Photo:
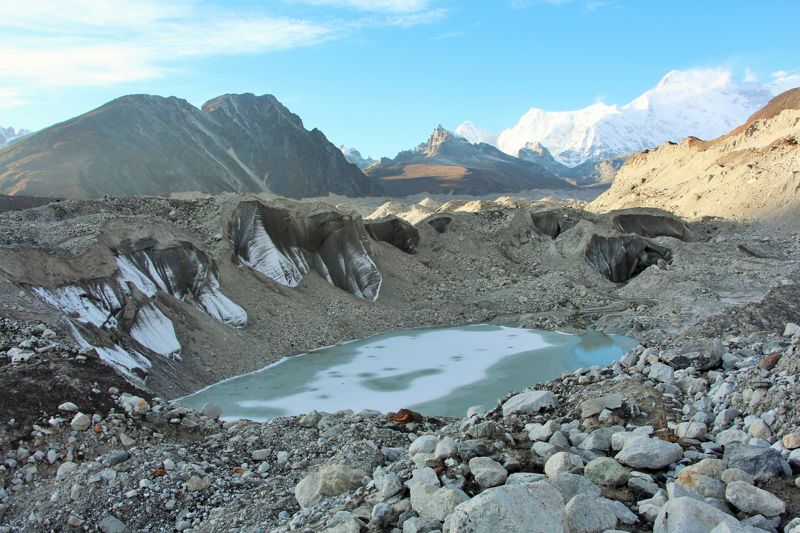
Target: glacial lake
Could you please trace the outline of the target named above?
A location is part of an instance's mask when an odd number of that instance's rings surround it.
[[[369,409],[387,412],[407,408],[429,415],[464,417],[468,406],[481,404],[491,409],[504,394],[559,377],[564,372],[597,365],[607,365],[639,344],[635,339],[590,331],[582,335],[488,325],[472,325],[460,327],[400,330],[315,350],[307,353],[286,358],[260,370],[222,381],[175,401],[198,410],[209,401],[221,406],[224,420],[248,419],[262,421],[280,416],[303,414],[313,410],[328,412]]]

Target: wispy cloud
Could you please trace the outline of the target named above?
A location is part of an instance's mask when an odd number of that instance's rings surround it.
[[[288,0],[288,3],[302,3],[358,11],[345,17],[341,12],[328,12],[299,17],[267,11],[256,4],[248,10],[226,8],[204,3],[200,0],[179,0],[169,3],[152,0],[73,0],[68,7],[57,0],[0,0],[0,35],[0,87],[8,87],[18,95],[25,87],[97,86],[162,77],[181,67],[181,61],[195,58],[264,53],[316,45],[345,37],[365,27],[386,26],[412,26],[439,20],[446,15],[445,9],[433,7],[433,0]],[[21,103],[22,99],[0,94],[7,106]]]
[[[353,9],[361,11],[376,12],[401,13],[412,13],[426,11],[433,3],[429,0],[290,0],[294,3],[307,4],[311,5]]]
[[[435,36],[428,39],[431,41],[440,41],[463,36],[465,33],[461,31],[452,31]]]
[[[515,9],[522,9],[537,6],[554,6],[556,7],[570,5],[578,5],[583,7],[583,11],[588,12],[594,12],[606,7],[617,5],[617,0],[585,0],[581,1],[569,0],[511,0],[511,6]]]
[[[0,110],[13,108],[25,104],[26,102],[22,97],[19,91],[15,89],[4,88],[0,88]]]

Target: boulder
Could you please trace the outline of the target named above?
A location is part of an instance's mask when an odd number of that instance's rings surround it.
[[[596,485],[583,476],[564,472],[557,475],[547,481],[561,494],[564,501],[568,501],[577,494],[583,494],[595,498],[600,497],[601,489]]]
[[[657,516],[653,528],[653,533],[707,533],[722,523],[726,523],[732,526],[739,526],[739,521],[721,510],[705,502],[689,497],[679,497],[669,501],[662,507]]]
[[[596,415],[603,411],[603,409],[608,409],[612,410],[620,408],[623,402],[623,397],[618,394],[610,394],[595,398],[588,399],[581,402],[581,418],[587,418]]]
[[[551,478],[558,474],[563,472],[574,473],[582,472],[584,467],[584,461],[580,456],[567,452],[557,452],[550,457],[545,464],[544,469],[544,473]]]
[[[726,486],[725,493],[725,498],[734,506],[745,513],[750,514],[760,514],[768,517],[772,517],[780,515],[784,513],[786,509],[786,504],[779,498],[769,492],[742,481],[733,481]]]
[[[295,488],[295,497],[302,508],[312,507],[324,498],[338,495],[361,486],[362,480],[365,474],[362,470],[340,463],[335,463],[326,466],[302,479]]]
[[[434,485],[421,483],[410,486],[411,502],[412,509],[418,513],[421,517],[437,520],[441,522],[450,514],[462,503],[469,500],[469,496],[461,490],[453,487],[438,487]]]
[[[565,508],[566,517],[570,533],[600,533],[606,530],[615,528],[617,524],[617,518],[613,511],[606,505],[598,505],[597,499],[583,494],[577,494],[567,504]]]
[[[729,468],[737,468],[753,476],[755,482],[765,482],[775,477],[784,475],[784,467],[780,453],[776,450],[769,448],[763,448],[734,442],[726,445],[723,458]]]
[[[450,533],[477,533],[492,532],[515,533],[529,533],[534,530],[551,533],[568,533],[563,499],[557,490],[545,482],[527,484],[490,488],[468,501],[459,505],[454,511],[450,521]]]
[[[501,485],[505,483],[508,475],[506,469],[499,463],[487,457],[477,457],[469,460],[469,468],[473,475],[475,480],[482,489]]]
[[[683,450],[681,446],[675,443],[670,443],[660,439],[641,436],[632,439],[626,442],[622,449],[615,457],[617,461],[630,467],[643,469],[656,470],[664,468],[680,460],[683,455]]]
[[[598,485],[616,487],[625,485],[630,477],[630,471],[612,458],[604,457],[600,457],[588,462],[584,468],[584,476],[589,480]]]
[[[558,405],[558,401],[555,395],[549,391],[540,391],[536,390],[521,393],[513,396],[504,403],[502,409],[504,417],[514,414],[535,414],[543,410],[553,408]]]

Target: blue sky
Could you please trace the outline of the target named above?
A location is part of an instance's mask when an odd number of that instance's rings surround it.
[[[625,103],[650,88],[669,70],[716,67],[730,68],[735,78],[769,81],[775,76],[800,72],[800,42],[797,37],[800,1],[775,1],[523,0],[319,0],[229,1],[79,0],[57,2],[50,0],[0,0],[0,125],[37,129],[82,113],[124,94],[141,93],[179,96],[198,106],[216,95],[233,92],[271,93],[303,118],[307,128],[319,127],[333,143],[357,147],[366,155],[391,155],[422,142],[439,122],[451,129],[467,118],[493,132],[512,126],[530,106],[556,111],[579,108],[596,102]]]

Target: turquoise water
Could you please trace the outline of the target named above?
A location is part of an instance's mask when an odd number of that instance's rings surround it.
[[[225,420],[246,419],[261,421],[280,416],[301,414],[313,410],[329,412],[345,409],[373,409],[386,412],[408,407],[427,415],[463,416],[469,406],[480,404],[490,407],[504,394],[559,377],[564,372],[594,365],[605,365],[617,359],[639,343],[635,339],[592,332],[580,335],[488,325],[474,325],[461,327],[401,330],[316,350],[284,359],[261,370],[225,380],[179,400],[182,404],[198,409],[209,401],[221,405]]]

